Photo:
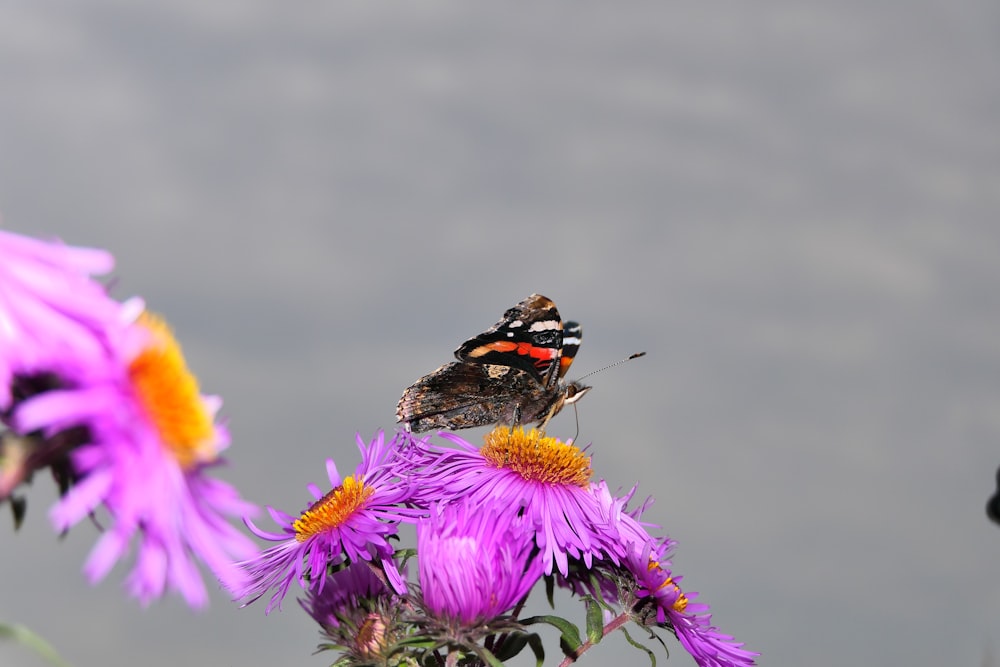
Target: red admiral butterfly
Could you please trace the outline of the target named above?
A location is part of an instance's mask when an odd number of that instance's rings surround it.
[[[405,390],[397,406],[397,422],[402,422],[408,430],[419,432],[435,429],[462,429],[498,423],[516,425],[537,422],[542,430],[550,419],[566,405],[578,401],[590,388],[577,381],[564,383],[563,379],[581,343],[582,327],[576,322],[562,322],[554,303],[544,296],[533,294],[504,313],[503,318],[488,330],[464,342],[454,353],[459,362],[451,362],[424,376]]]

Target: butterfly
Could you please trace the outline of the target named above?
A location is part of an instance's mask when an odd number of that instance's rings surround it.
[[[548,421],[564,407],[577,401],[591,388],[577,381],[567,382],[562,381],[582,342],[582,327],[576,322],[563,322],[553,301],[539,294],[532,294],[505,312],[501,320],[486,331],[466,341],[454,351],[458,361],[446,364],[419,379],[404,391],[397,405],[397,421],[410,431],[419,432],[435,429],[463,429],[499,423],[511,426],[536,423],[542,431]]]

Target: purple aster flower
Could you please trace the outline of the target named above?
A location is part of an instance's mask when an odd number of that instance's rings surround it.
[[[131,592],[145,604],[169,589],[179,591],[192,606],[203,606],[208,598],[195,559],[203,561],[219,579],[237,584],[243,573],[231,561],[251,555],[255,546],[226,519],[256,511],[232,487],[205,474],[218,461],[218,453],[228,445],[228,433],[214,421],[220,400],[202,395],[165,323],[145,313],[139,299],[120,304],[108,297],[103,287],[89,279],[89,273],[109,270],[113,262],[107,253],[46,243],[4,233],[0,237],[0,405],[11,432],[34,442],[34,457],[56,467],[53,455],[63,458],[72,487],[49,513],[56,528],[63,532],[104,504],[111,521],[84,567],[90,581],[100,580],[128,551],[133,538],[138,542],[137,562],[126,582]]]
[[[677,543],[668,537],[653,538],[647,531],[647,525],[640,521],[641,513],[652,503],[650,498],[636,510],[628,511],[625,507],[635,494],[635,487],[622,498],[613,497],[605,486],[596,490],[600,502],[619,526],[619,532],[627,552],[622,565],[634,578],[635,585],[629,587],[638,600],[647,599],[655,603],[656,623],[672,627],[682,645],[702,667],[733,667],[755,665],[754,658],[759,654],[742,649],[743,644],[734,642],[731,636],[723,634],[711,625],[708,605],[690,604],[698,593],[683,593],[679,586],[682,576],[671,577],[669,555]]]
[[[168,589],[178,591],[193,608],[207,605],[207,594],[194,557],[204,562],[221,581],[234,586],[242,582],[242,573],[232,562],[254,552],[253,543],[229,523],[229,518],[256,512],[231,486],[205,474],[219,462],[218,454],[229,445],[228,431],[214,420],[222,401],[199,393],[196,379],[187,369],[179,347],[165,323],[142,311],[120,332],[118,347],[110,350],[100,378],[90,383],[80,383],[78,378],[67,377],[67,386],[35,395],[16,408],[13,424],[19,431],[52,434],[73,425],[84,425],[90,438],[70,453],[76,483],[51,510],[50,518],[58,531],[65,531],[95,511],[100,504],[107,506],[112,522],[96,545],[83,569],[92,583],[102,579],[127,552],[134,537],[138,542],[137,561],[126,582],[130,592],[145,604],[160,596]],[[134,312],[142,304],[134,300],[129,306]]]
[[[537,556],[533,543],[533,532],[518,519],[498,506],[475,506],[466,500],[431,509],[431,516],[417,524],[419,575],[425,608],[443,624],[453,628],[479,628],[510,610],[527,595],[542,574],[542,562]]]
[[[333,489],[324,495],[317,486],[309,487],[315,501],[300,516],[294,517],[269,507],[268,512],[283,532],[269,533],[261,530],[248,520],[247,525],[259,538],[278,543],[241,564],[250,577],[246,585],[229,588],[237,599],[246,599],[248,605],[271,589],[276,589],[264,613],[280,606],[293,580],[309,592],[321,593],[326,585],[329,567],[364,561],[375,560],[381,564],[392,588],[402,595],[406,590],[405,583],[392,558],[394,550],[387,539],[395,534],[399,520],[412,520],[427,512],[403,506],[413,498],[413,488],[408,479],[409,465],[397,455],[409,437],[402,433],[387,444],[381,431],[369,446],[357,437],[362,460],[354,475],[341,479],[333,460],[327,460],[327,473]]]
[[[298,600],[304,610],[329,634],[338,630],[345,624],[352,625],[352,621],[359,620],[358,611],[362,614],[361,621],[371,608],[378,601],[398,600],[398,596],[376,574],[369,561],[360,560],[328,575],[328,581],[322,590],[307,590],[306,598]]]
[[[592,473],[589,456],[573,445],[543,435],[534,429],[528,432],[503,426],[486,435],[485,445],[479,449],[455,435],[443,432],[440,436],[458,445],[462,450],[430,447],[438,455],[422,474],[423,500],[447,502],[459,498],[467,498],[472,504],[503,508],[506,513],[522,514],[541,551],[544,572],[551,575],[554,567],[563,575],[567,575],[569,558],[581,560],[589,567],[594,559],[607,557],[616,562],[623,553],[617,528],[590,489]]]
[[[299,599],[300,606],[321,626],[323,636],[330,641],[320,645],[320,650],[340,649],[350,658],[337,660],[341,664],[395,664],[391,657],[398,649],[398,644],[412,629],[400,619],[409,607],[404,600],[395,594],[376,573],[376,567],[370,561],[358,561],[328,575],[328,581],[322,590],[315,589],[308,591],[305,599]]]
[[[667,558],[677,543],[668,537],[653,537],[647,530],[651,525],[641,521],[641,515],[651,502],[651,498],[633,511],[626,507],[636,492],[635,487],[622,497],[612,496],[604,482],[591,485],[594,494],[609,520],[616,524],[624,555],[620,564],[603,562],[587,569],[580,563],[571,561],[570,576],[557,578],[557,583],[577,595],[590,593],[606,601],[616,601],[635,622],[646,625],[658,625],[669,628],[675,633],[682,645],[702,667],[736,667],[756,664],[753,658],[759,654],[741,649],[742,645],[711,626],[707,605],[695,605],[690,602],[697,593],[684,594],[679,586],[682,577],[671,577],[671,565]]]
[[[322,635],[330,641],[320,645],[319,650],[339,649],[344,653],[335,664],[348,665],[384,665],[401,664],[399,654],[406,650],[400,643],[413,633],[413,626],[403,618],[412,614],[411,606],[387,586],[371,562],[359,561],[329,575],[327,585],[321,590],[309,590],[305,600],[300,599],[299,603],[322,628]]]
[[[708,605],[691,603],[698,593],[683,593],[679,586],[682,577],[672,577],[669,562],[662,560],[656,548],[648,542],[643,548],[634,550],[626,559],[625,564],[635,577],[637,585],[636,595],[640,598],[649,598],[656,603],[658,624],[667,624],[674,629],[679,641],[701,667],[734,667],[754,665],[757,653],[746,650],[730,636],[722,633],[712,625]]]

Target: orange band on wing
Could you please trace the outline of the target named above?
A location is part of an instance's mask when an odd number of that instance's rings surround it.
[[[517,354],[543,360],[553,359],[557,355],[557,350],[553,348],[538,347],[526,342],[502,341],[493,341],[484,346],[499,352],[509,352],[516,351]]]

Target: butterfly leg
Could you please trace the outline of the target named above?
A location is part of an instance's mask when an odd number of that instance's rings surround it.
[[[515,405],[512,414],[512,418],[509,429],[511,436],[515,427],[521,423],[521,419],[522,413],[520,405]]]
[[[539,431],[543,436],[545,432],[545,427],[552,417],[558,412],[561,405],[557,404],[550,408],[543,419],[539,422],[537,427]]]

